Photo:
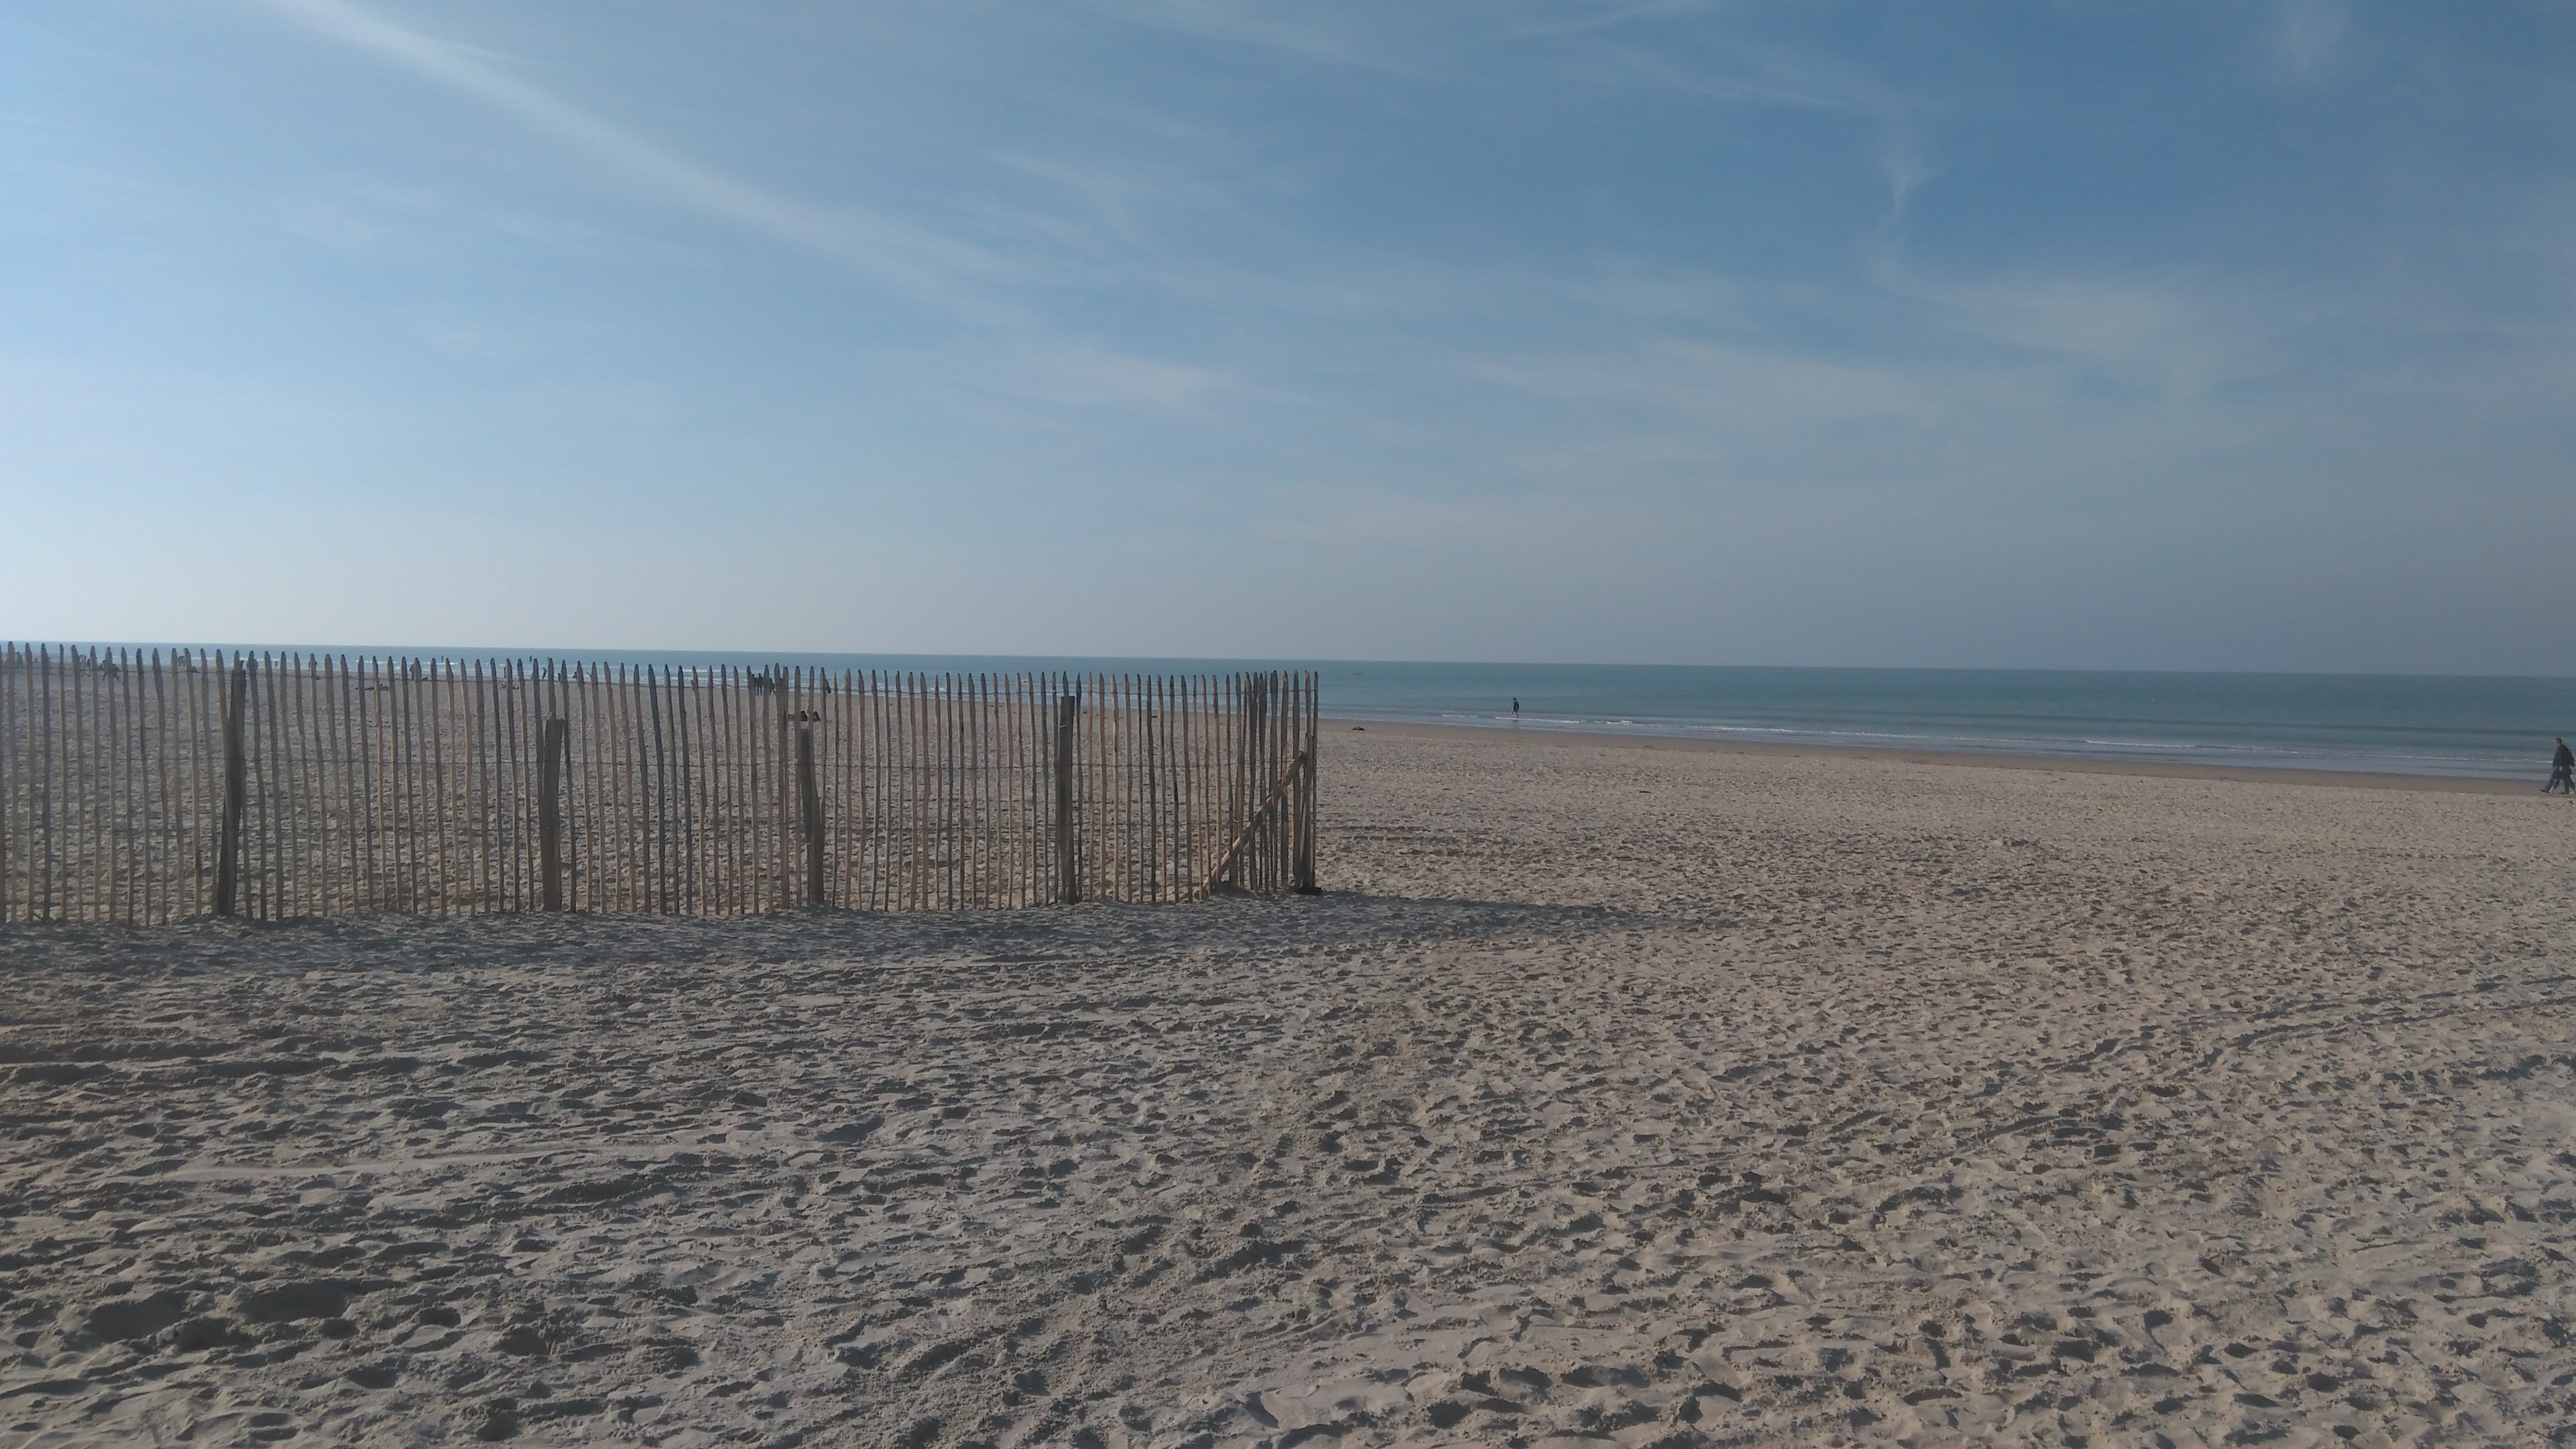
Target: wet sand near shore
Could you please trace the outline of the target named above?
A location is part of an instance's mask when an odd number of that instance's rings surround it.
[[[1326,730],[1324,898],[930,916],[805,915],[735,923],[581,917],[0,932],[0,1295],[0,1442],[1262,1445],[1874,1443],[2548,1443],[2576,1418],[2576,811],[2564,799],[1789,750],[1373,725]]]
[[[2530,780],[2266,766],[2243,766],[1994,753],[1979,751],[1832,746],[1551,729],[1535,724],[1520,726],[1463,726],[1336,718],[1322,722],[1333,733],[1372,731],[1404,737],[1465,742],[1502,736],[1532,747],[1576,748],[1606,746],[1633,749],[1775,756],[1828,761],[1843,758],[2071,773],[2501,795],[2537,793],[2547,773],[2545,763],[2535,767]]]

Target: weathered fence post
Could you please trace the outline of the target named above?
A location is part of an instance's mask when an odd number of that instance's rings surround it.
[[[243,715],[249,690],[248,663],[237,659],[228,685],[222,731],[224,759],[224,790],[218,840],[218,859],[215,898],[215,915],[230,916],[236,913],[239,893],[243,820],[246,802],[246,762]]]
[[[797,749],[801,816],[806,852],[806,899],[809,906],[825,905],[824,813],[815,768],[813,728],[808,724],[798,728]]]
[[[1061,901],[1067,905],[1081,900],[1074,815],[1074,753],[1078,695],[1065,695],[1059,699],[1055,759],[1056,841]]]
[[[1300,895],[1321,895],[1315,872],[1315,837],[1317,828],[1318,710],[1318,677],[1310,674],[1303,687],[1300,711],[1304,744],[1300,760],[1301,771],[1295,820],[1293,888]]]
[[[537,787],[541,910],[558,911],[563,909],[562,830],[561,796],[568,753],[568,719],[556,718],[545,720],[540,731]]]
[[[1224,882],[1244,889],[1247,859],[1262,850],[1259,835],[1266,812],[1262,791],[1270,773],[1265,734],[1269,704],[1268,676],[1253,673],[1245,678],[1243,697],[1242,787],[1244,823]],[[1251,886],[1258,888],[1257,876]]]

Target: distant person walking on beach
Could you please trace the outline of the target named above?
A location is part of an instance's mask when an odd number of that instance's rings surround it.
[[[1520,701],[1515,697],[1511,703],[1513,719],[1516,725],[1520,717]],[[2562,743],[2562,753],[2564,748]]]
[[[2562,791],[2576,797],[2576,752],[2572,752],[2563,738],[2555,740],[2555,749],[2549,781],[2544,787],[2544,793]]]

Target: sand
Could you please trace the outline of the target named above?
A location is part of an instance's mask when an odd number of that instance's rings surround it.
[[[8,1005],[0,1042],[0,1440],[21,1444],[526,1442],[1183,1445],[1906,1443],[2567,1442],[2576,1413],[2576,805],[2551,798],[1721,751],[1371,729],[1326,738],[1326,897],[954,916],[809,916],[727,924],[595,918],[0,932]]]

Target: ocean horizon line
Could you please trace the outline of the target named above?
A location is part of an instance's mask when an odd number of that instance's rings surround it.
[[[354,643],[271,643],[232,641],[21,638],[7,641],[24,648],[209,651],[340,656],[674,663],[705,660],[736,664],[901,660],[1223,665],[1251,668],[1349,667],[1574,670],[1735,671],[1951,675],[2039,675],[2504,681],[2576,684],[2576,674],[2160,666],[1982,665],[1633,662],[1619,661],[1372,658],[1317,655],[1073,653],[886,650],[779,650],[679,647],[563,647]]]

